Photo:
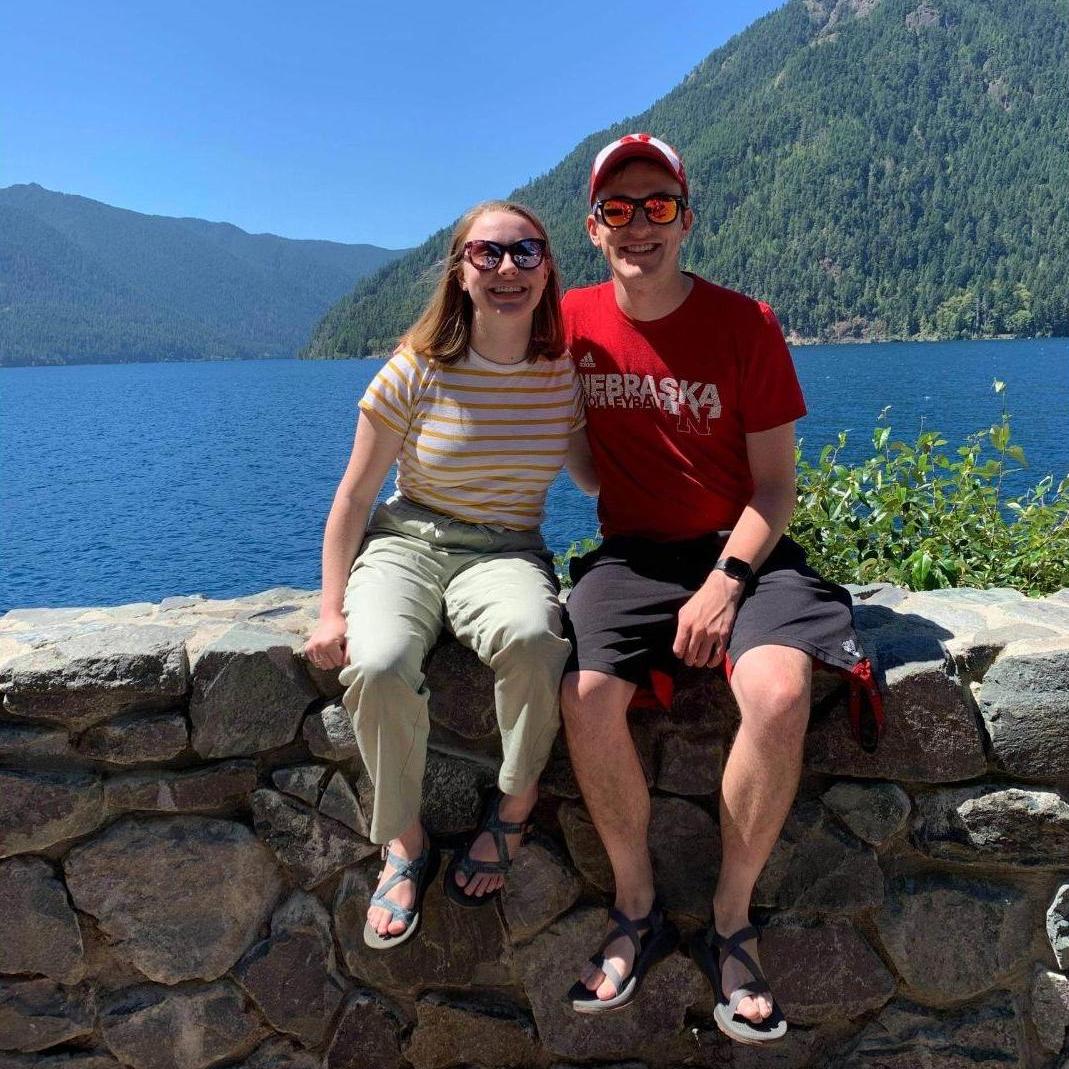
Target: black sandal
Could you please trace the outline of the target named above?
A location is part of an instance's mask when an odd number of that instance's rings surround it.
[[[757,1045],[777,1041],[786,1034],[787,1020],[773,997],[771,1015],[760,1022],[752,1022],[737,1012],[741,999],[761,994],[772,994],[765,975],[755,961],[741,946],[743,942],[760,938],[758,930],[752,926],[744,927],[726,938],[718,935],[714,920],[704,932],[698,934],[690,944],[691,956],[712,983],[717,999],[717,1004],[714,1009],[714,1019],[719,1029],[730,1038],[745,1044]],[[729,999],[725,997],[722,978],[723,963],[730,957],[734,957],[744,965],[753,978],[735,989]]]
[[[616,994],[608,999],[601,999],[580,980],[573,984],[567,995],[575,1012],[586,1014],[596,1014],[624,1008],[635,999],[645,975],[652,966],[672,952],[678,944],[679,934],[674,924],[667,920],[659,904],[656,900],[647,916],[633,920],[615,908],[609,909],[609,917],[617,924],[604,938],[598,950],[589,960],[616,987]],[[627,936],[633,944],[635,955],[630,974],[625,978],[605,958],[605,951],[612,942],[622,936]]]
[[[446,869],[443,879],[443,891],[450,900],[461,906],[475,908],[483,906],[499,897],[501,888],[478,895],[465,893],[465,889],[456,883],[455,875],[458,871],[466,877],[466,887],[474,876],[481,874],[504,876],[510,869],[513,859],[508,848],[506,836],[512,834],[522,834],[521,848],[525,839],[529,826],[526,822],[506,822],[499,817],[499,810],[502,794],[497,790],[488,801],[478,828],[463,850],[455,852]],[[498,855],[498,861],[482,861],[471,858],[469,851],[472,845],[482,832],[490,832]]]

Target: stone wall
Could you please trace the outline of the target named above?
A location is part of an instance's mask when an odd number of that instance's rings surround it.
[[[768,923],[762,953],[793,1029],[775,1052],[729,1045],[711,1025],[711,993],[693,963],[679,952],[651,973],[635,1008],[595,1020],[573,1016],[561,997],[602,932],[611,875],[560,747],[546,772],[534,840],[521,853],[500,906],[460,910],[431,888],[419,937],[392,953],[371,953],[361,942],[363,915],[379,862],[365,836],[371,791],[331,676],[310,670],[297,653],[315,615],[315,596],[286,588],[228,602],[189,598],[116,608],[14,611],[0,621],[0,1069],[201,1069],[212,1064],[264,1069],[429,1069],[625,1063],[630,1066],[1031,1067],[1069,1066],[1069,591],[1036,602],[1003,590],[915,594],[874,586],[858,591],[858,625],[887,692],[889,728],[877,755],[860,752],[837,711],[812,727],[801,793],[756,893],[757,912]],[[671,715],[635,714],[634,727],[653,790],[652,846],[662,897],[685,932],[705,921],[719,857],[715,794],[733,719],[725,687],[715,674],[685,673]],[[493,782],[496,743],[489,673],[448,641],[431,655],[433,747],[425,785],[425,818],[447,847],[474,825],[482,792]]]

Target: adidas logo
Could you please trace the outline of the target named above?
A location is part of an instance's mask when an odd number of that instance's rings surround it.
[[[578,367],[581,369],[593,369],[597,366],[591,353],[588,352],[581,357],[578,363]]]

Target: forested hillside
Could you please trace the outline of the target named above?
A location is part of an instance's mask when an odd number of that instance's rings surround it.
[[[607,140],[632,130],[651,130],[678,146],[686,160],[697,224],[685,247],[687,267],[772,302],[789,334],[806,338],[951,337],[1069,332],[1069,5],[1063,0],[792,0],[710,55],[680,85],[645,112],[587,138],[553,170],[515,192],[546,220],[569,286],[604,279],[604,267],[583,233],[586,182],[592,156]],[[448,236],[444,229],[417,249],[362,282],[323,319],[305,353],[315,358],[387,352],[419,307]],[[611,85],[619,66],[591,84]],[[595,52],[608,65],[611,49]]]
[[[15,364],[293,356],[326,310],[361,277],[402,253],[373,246],[291,240],[268,234],[251,235],[229,224],[145,215],[27,184],[0,189],[0,365]]]

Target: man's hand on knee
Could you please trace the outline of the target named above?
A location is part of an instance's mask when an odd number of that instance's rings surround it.
[[[738,604],[743,592],[742,584],[718,571],[714,571],[702,586],[681,608],[678,615],[676,636],[673,645],[673,653],[689,667],[716,667],[723,660],[734,622]]]

